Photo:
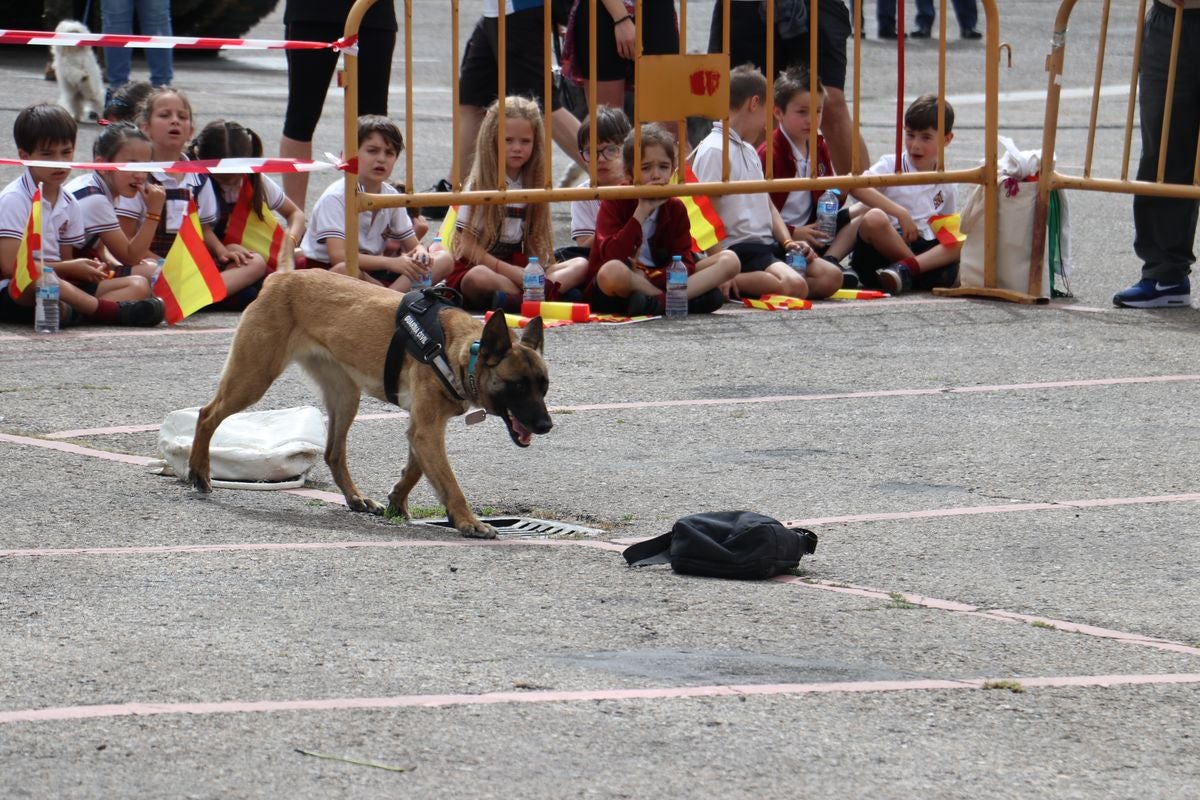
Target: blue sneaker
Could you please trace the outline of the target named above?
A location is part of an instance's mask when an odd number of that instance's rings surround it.
[[[1147,308],[1174,307],[1190,307],[1190,281],[1185,277],[1180,281],[1166,284],[1149,278],[1143,278],[1131,286],[1115,294],[1112,299],[1114,305],[1120,307]]]
[[[912,276],[908,267],[901,263],[894,263],[885,268],[881,269],[877,272],[877,279],[882,289],[889,294],[896,295],[912,290]]]

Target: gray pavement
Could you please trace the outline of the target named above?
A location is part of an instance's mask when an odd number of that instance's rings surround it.
[[[1137,277],[1128,196],[1071,193],[1076,299],[1041,308],[921,296],[776,313],[725,310],[712,317],[620,327],[577,325],[547,332],[555,430],[519,452],[496,422],[450,428],[447,449],[474,508],[577,522],[604,530],[603,536],[479,545],[443,531],[352,514],[319,492],[335,492],[327,468],[314,470],[310,494],[218,490],[208,499],[123,457],[156,457],[155,432],[108,429],[157,425],[171,410],[203,404],[213,392],[238,316],[201,312],[168,334],[90,328],[36,341],[26,329],[0,325],[0,451],[5,523],[0,530],[0,797],[583,797],[1188,798],[1200,795],[1196,737],[1200,650],[1195,422],[1187,412],[1199,378],[1196,310],[1113,310],[1108,297]],[[686,513],[738,507],[808,523],[822,538],[793,581],[725,582],[626,568],[613,544],[659,533]],[[227,115],[277,140],[285,92],[283,56],[266,52],[177,61],[178,84],[190,92],[201,121]],[[1028,149],[1040,144],[1051,9],[1033,0],[1005,0],[1001,34],[1014,46],[1014,68],[1002,70],[1002,130]],[[416,67],[416,187],[432,184],[449,162],[448,3],[415,2],[422,52]],[[982,154],[982,50],[952,35],[948,90],[960,116],[949,166],[972,166]],[[350,469],[369,494],[385,496],[404,461],[404,419],[361,419],[350,431]],[[1110,25],[1097,175],[1118,172],[1133,19]],[[890,145],[894,71],[888,46],[864,42],[863,121],[872,154]],[[29,102],[55,99],[36,52],[0,50],[0,131]],[[1090,86],[1099,4],[1080,4],[1071,27],[1067,90]],[[1066,164],[1082,164],[1088,105],[1075,92],[1065,101],[1058,156]],[[318,403],[313,385],[293,368],[266,395],[264,409]],[[909,94],[937,85],[931,44],[909,49]],[[317,150],[340,150],[336,89],[318,133]],[[689,42],[704,43],[708,3],[689,4]],[[249,35],[281,37],[280,10]],[[397,63],[392,101],[403,109],[403,72]],[[434,493],[421,483],[413,502],[430,507]],[[49,718],[22,722],[13,713],[40,710]],[[87,152],[95,129],[84,126],[79,151]],[[390,409],[367,399],[363,415]]]

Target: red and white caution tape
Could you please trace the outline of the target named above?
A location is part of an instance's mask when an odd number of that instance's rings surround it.
[[[228,158],[216,160],[195,160],[172,162],[67,162],[0,158],[0,165],[8,165],[54,169],[68,169],[110,171],[227,174],[268,173],[296,173],[348,168],[348,163],[339,161],[316,161],[280,158]]]
[[[357,46],[357,36],[348,37],[332,42],[320,42],[289,40],[238,39],[197,37],[161,36],[53,32],[0,29],[0,44],[56,45],[164,49],[237,50],[262,50],[287,49],[306,50],[331,49],[336,51],[351,50]]]

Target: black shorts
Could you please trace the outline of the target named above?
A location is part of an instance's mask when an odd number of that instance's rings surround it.
[[[778,262],[785,262],[786,255],[785,248],[779,243],[742,242],[730,245],[727,249],[737,255],[741,262],[741,274],[766,270],[772,264]]]
[[[531,97],[545,109],[543,94],[545,55],[544,13],[540,7],[510,14],[506,18],[506,95]],[[482,17],[471,34],[463,53],[459,77],[459,104],[486,108],[498,98],[498,18]],[[552,87],[551,110],[562,105]]]
[[[891,262],[873,247],[860,238],[856,241],[852,256],[851,265],[867,288],[880,289],[877,274],[879,270],[889,266]],[[958,262],[945,267],[923,272],[913,278],[913,289],[927,290],[938,287],[952,287],[958,274]],[[918,255],[934,248],[940,243],[935,239],[928,240],[919,238],[907,245],[914,255]]]
[[[642,54],[647,55],[678,54],[679,50],[679,36],[673,1],[669,0],[643,0],[641,21],[642,33]],[[597,81],[633,80],[634,62],[622,58],[617,54],[613,18],[601,3],[596,10],[597,24]],[[575,11],[573,30],[569,33],[574,37],[574,54],[572,58],[572,69],[581,79],[589,76],[589,53],[588,28],[589,0],[581,0]]]
[[[844,90],[847,70],[847,41],[852,33],[850,14],[844,0],[824,0],[819,4],[817,70],[819,77],[826,87]],[[733,67],[751,62],[766,74],[766,32],[765,21],[760,12],[762,3],[730,2],[730,63]],[[774,64],[777,72],[798,64],[807,66],[809,62],[809,34],[786,40],[775,34]],[[716,0],[710,28],[709,53],[722,53],[722,0]]]
[[[34,305],[26,306],[20,305],[10,296],[9,288],[6,284],[0,291],[0,322],[4,323],[25,324],[31,324],[34,320],[35,309]]]
[[[331,78],[341,55],[331,49],[321,50],[287,50],[288,72],[288,98],[282,135],[297,141],[310,142],[322,112]],[[359,35],[358,80],[358,115],[372,114],[387,115],[392,58],[396,34],[395,30],[361,29]],[[286,26],[286,37],[290,40],[321,41],[335,41],[343,36],[344,28],[339,25],[297,22]]]

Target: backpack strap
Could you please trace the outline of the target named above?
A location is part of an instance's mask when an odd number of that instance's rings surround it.
[[[645,566],[670,563],[670,549],[673,532],[669,532],[629,546],[622,553],[629,566]]]

